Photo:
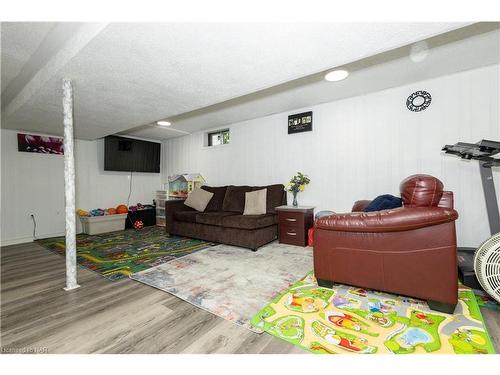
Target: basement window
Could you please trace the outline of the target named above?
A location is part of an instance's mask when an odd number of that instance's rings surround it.
[[[229,129],[225,129],[223,130],[219,130],[212,132],[210,132],[206,135],[208,135],[208,147],[220,145],[227,144],[230,142],[230,133]]]

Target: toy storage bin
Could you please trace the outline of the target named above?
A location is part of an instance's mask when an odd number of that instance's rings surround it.
[[[125,225],[126,219],[128,214],[118,214],[101,216],[81,217],[80,218],[82,225],[82,229],[83,233],[91,235],[123,230],[125,229]]]
[[[157,199],[161,199],[163,200],[167,199],[167,191],[162,191],[158,190],[157,192],[156,190],[156,197]]]
[[[156,207],[157,209],[161,208],[159,209],[164,209],[165,207],[165,203],[166,199],[160,199],[158,198],[156,202]]]
[[[161,227],[165,227],[165,222],[166,218],[164,217],[157,216],[156,219],[156,225]]]

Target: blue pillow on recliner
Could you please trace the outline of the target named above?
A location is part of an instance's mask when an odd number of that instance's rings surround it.
[[[389,194],[384,194],[386,195],[381,195],[377,197],[372,201],[371,201],[369,205],[363,209],[363,212],[370,212],[402,207],[402,199]]]

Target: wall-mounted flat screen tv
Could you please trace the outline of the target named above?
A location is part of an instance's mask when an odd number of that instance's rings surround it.
[[[134,139],[116,136],[105,136],[104,157],[104,170],[109,171],[147,172],[156,173],[160,173],[160,160],[161,144],[157,143]]]

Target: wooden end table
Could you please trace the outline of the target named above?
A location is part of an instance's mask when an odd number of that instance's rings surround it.
[[[295,245],[304,247],[307,246],[308,231],[313,225],[314,206],[280,206],[276,208],[278,214],[279,224],[279,243]]]

